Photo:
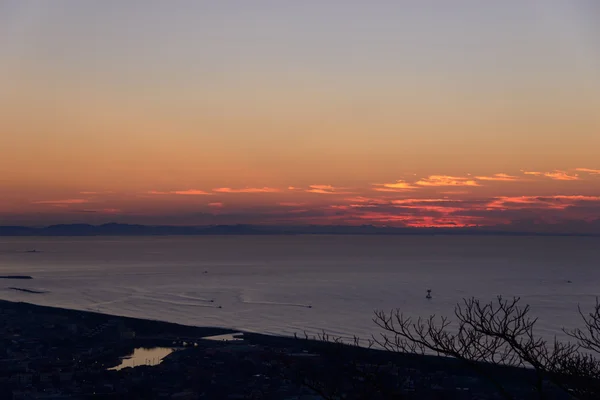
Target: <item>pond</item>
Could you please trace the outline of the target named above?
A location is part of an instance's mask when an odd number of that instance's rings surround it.
[[[155,347],[153,348],[136,348],[131,355],[121,358],[121,363],[114,367],[107,369],[110,370],[120,370],[124,368],[140,366],[142,365],[153,366],[160,364],[165,357],[178,349],[163,347]]]

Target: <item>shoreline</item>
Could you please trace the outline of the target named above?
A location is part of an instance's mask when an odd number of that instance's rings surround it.
[[[14,354],[21,354],[22,359],[10,361],[16,365],[26,365],[18,376],[28,375],[35,381],[44,374],[35,369],[52,370],[59,375],[67,370],[71,376],[67,390],[79,390],[91,380],[103,384],[88,390],[100,390],[108,384],[115,390],[115,386],[124,382],[144,380],[146,386],[171,387],[169,393],[190,383],[186,376],[198,374],[199,368],[206,374],[214,377],[204,384],[215,385],[215,394],[231,393],[233,389],[262,382],[263,387],[270,387],[269,392],[292,387],[295,394],[314,393],[316,389],[306,384],[306,379],[316,380],[326,387],[342,384],[344,390],[349,390],[347,385],[364,375],[370,369],[375,369],[375,380],[409,394],[418,390],[420,399],[439,398],[440,393],[447,395],[467,390],[477,399],[492,399],[494,391],[492,383],[483,378],[481,372],[490,375],[517,393],[527,393],[535,379],[534,370],[480,363],[470,366],[459,360],[443,356],[399,353],[322,340],[317,337],[296,337],[262,334],[217,327],[192,326],[155,320],[128,317],[19,302],[0,300],[0,326],[4,325],[4,339],[16,346]],[[179,348],[156,365],[142,365],[110,371],[136,349],[156,347]],[[240,340],[220,341],[211,337],[234,334]],[[242,371],[235,386],[231,383],[232,371]],[[121,390],[131,390],[140,386],[132,383]],[[10,372],[2,371],[0,364],[0,377]],[[405,387],[407,380],[414,386]]]
[[[88,320],[116,320],[122,322],[137,332],[133,343],[143,342],[148,345],[164,345],[164,341],[181,340],[205,340],[214,336],[229,335],[239,336],[242,340],[248,343],[266,345],[273,347],[282,347],[301,344],[312,351],[330,351],[334,349],[365,355],[388,361],[402,359],[410,364],[426,362],[436,367],[447,367],[465,369],[461,361],[445,356],[390,352],[382,349],[359,347],[349,342],[337,343],[333,341],[324,341],[314,335],[303,335],[291,336],[252,332],[236,329],[217,327],[188,325],[151,319],[130,317],[85,310],[79,310],[53,306],[48,306],[25,302],[19,302],[0,299],[0,309],[10,308],[27,313],[35,312],[52,314],[77,319],[84,318]],[[527,369],[508,366],[501,366],[482,363],[492,368],[506,372],[514,371],[519,373],[531,371]]]
[[[0,299],[0,308],[8,307],[23,311],[29,311],[48,312],[62,316],[72,317],[76,319],[83,317],[94,319],[114,319],[122,321],[131,326],[143,329],[147,332],[155,332],[158,330],[165,330],[179,332],[183,335],[200,336],[215,336],[225,334],[237,333],[239,330],[217,327],[204,327],[180,324],[158,320],[130,317],[98,312],[96,311],[72,309],[61,307],[41,305],[33,303]]]

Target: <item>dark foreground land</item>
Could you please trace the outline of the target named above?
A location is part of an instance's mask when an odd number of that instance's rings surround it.
[[[492,399],[499,398],[490,384],[478,374],[455,361],[447,358],[397,354],[314,340],[243,333],[238,341],[217,341],[205,338],[235,332],[225,329],[183,326],[175,324],[4,301],[0,300],[0,399],[291,399]],[[156,346],[180,348],[154,367],[145,365],[117,370],[107,370],[120,363],[121,357],[131,354],[134,348]],[[481,366],[484,371],[491,373],[510,388],[515,398],[539,398],[526,383],[535,378],[526,370]],[[566,398],[557,394],[548,398]]]

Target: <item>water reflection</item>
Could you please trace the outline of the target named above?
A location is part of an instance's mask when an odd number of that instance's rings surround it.
[[[129,367],[134,367],[142,365],[153,366],[160,364],[165,357],[175,351],[177,349],[161,347],[155,347],[153,348],[136,348],[132,354],[121,359],[121,364],[108,369],[111,370],[120,370]]]

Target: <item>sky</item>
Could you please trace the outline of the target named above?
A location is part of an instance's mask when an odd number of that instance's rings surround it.
[[[518,230],[600,232],[600,4],[596,0],[412,1],[302,0],[205,1],[111,0],[87,2],[76,0],[0,0],[0,225],[115,222],[185,225],[250,223],[255,224],[362,224],[421,227],[495,226]]]

